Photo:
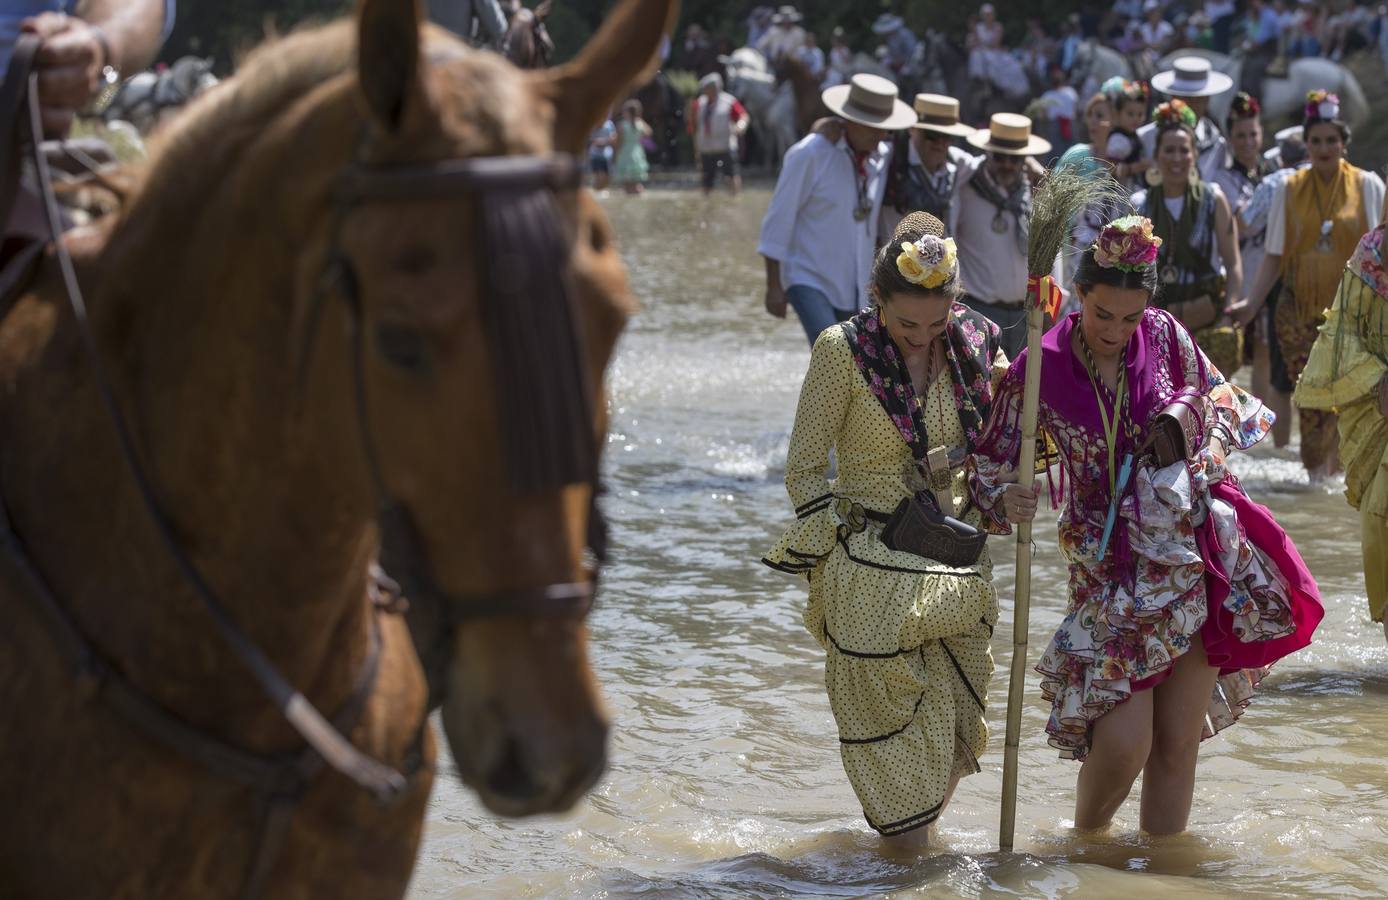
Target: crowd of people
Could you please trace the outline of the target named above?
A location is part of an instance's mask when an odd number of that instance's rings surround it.
[[[1113,197],[1062,223],[1071,247],[1050,273],[1065,295],[1043,336],[1039,419],[1051,501],[1060,503],[1059,540],[1070,570],[1068,612],[1037,667],[1052,711],[1046,731],[1063,758],[1080,760],[1074,822],[1082,830],[1106,828],[1142,773],[1141,828],[1156,835],[1182,831],[1190,814],[1199,742],[1237,721],[1271,663],[1306,646],[1324,613],[1314,577],[1283,530],[1239,485],[1228,459],[1268,437],[1285,444],[1293,399],[1300,418],[1301,459],[1312,482],[1345,468],[1348,501],[1361,511],[1369,613],[1381,623],[1388,603],[1388,485],[1378,473],[1388,454],[1388,273],[1382,265],[1384,181],[1345,160],[1351,134],[1334,93],[1310,92],[1298,126],[1279,132],[1266,150],[1258,98],[1240,91],[1222,123],[1210,118],[1209,99],[1233,88],[1203,57],[1182,56],[1147,84],[1115,79],[1083,105],[1089,141],[1070,148],[1055,166],[1116,181]],[[1036,160],[1052,150],[1027,116],[998,112],[982,130],[961,122],[956,98],[922,93],[908,106],[889,79],[858,73],[822,94],[831,115],[788,152],[761,230],[768,314],[783,319],[794,308],[812,348],[789,448],[785,477],[796,520],[762,562],[810,582],[804,624],[825,652],[825,677],[846,773],[873,828],[894,842],[920,843],[963,776],[979,771],[997,602],[983,533],[1005,533],[1036,515],[1041,487],[1019,472],[1027,307],[1040,282],[1029,268],[1030,229],[1039,227],[1033,192],[1048,174]],[[1247,360],[1255,363],[1251,394],[1230,381]]]
[[[963,34],[942,37],[963,47],[969,84],[987,83],[1032,116],[1036,133],[1050,141],[1057,157],[1087,133],[1082,119],[1088,70],[1081,61],[1085,44],[1093,41],[1114,49],[1128,61],[1135,80],[1150,82],[1162,57],[1186,47],[1242,55],[1240,88],[1260,100],[1267,78],[1285,74],[1291,61],[1304,56],[1337,60],[1355,46],[1378,46],[1388,67],[1388,6],[1352,0],[1245,0],[1122,0],[1111,5],[1092,4],[1054,24],[1031,17],[1013,34],[986,1],[967,20]],[[666,48],[665,67],[688,71],[700,79],[723,71],[735,47],[756,49],[773,69],[790,58],[825,88],[845,84],[855,71],[862,71],[864,52],[875,61],[875,68],[909,92],[922,77],[923,41],[901,15],[885,11],[870,23],[870,40],[855,47],[842,26],[822,36],[806,28],[804,16],[792,5],[755,7],[746,20],[744,33],[714,34],[698,23],[687,25],[682,38]],[[702,165],[692,108],[682,110],[698,166]],[[739,139],[733,156],[744,159],[748,147]],[[986,125],[986,113],[970,124]]]
[[[1114,78],[1084,104],[1087,140],[1069,147],[1057,163],[1113,176],[1125,190],[1125,202],[1085,210],[1072,224],[1070,250],[1056,267],[1058,283],[1071,287],[1082,254],[1106,223],[1129,208],[1149,218],[1163,242],[1158,271],[1163,290],[1158,301],[1191,331],[1219,370],[1231,376],[1249,361],[1254,389],[1281,418],[1273,437],[1280,446],[1290,440],[1291,394],[1308,358],[1322,314],[1333,298],[1335,279],[1359,236],[1379,223],[1385,184],[1377,174],[1356,168],[1345,159],[1351,135],[1333,93],[1315,92],[1306,99],[1302,125],[1277,132],[1274,146],[1266,150],[1259,102],[1244,91],[1236,94],[1225,122],[1214,122],[1209,113],[1210,98],[1233,89],[1231,79],[1195,56],[1178,58],[1149,85]],[[978,131],[960,121],[957,99],[923,93],[915,98],[912,122],[881,121],[865,133],[840,113],[788,151],[763,227],[760,251],[768,261],[767,310],[777,316],[794,307],[811,342],[827,326],[861,310],[871,257],[908,211],[927,210],[943,222],[948,234],[977,252],[962,261],[961,301],[1000,326],[1003,350],[1014,357],[1024,338],[1027,242],[1032,186],[1046,171],[1037,160],[1053,150],[1025,115],[1000,113]],[[1321,479],[1337,470],[1333,416],[1303,408],[1301,454],[1310,478]],[[824,91],[825,106],[840,112],[851,97],[863,108],[884,108],[896,89],[887,79],[863,75]],[[1067,311],[1079,303],[1071,291]]]

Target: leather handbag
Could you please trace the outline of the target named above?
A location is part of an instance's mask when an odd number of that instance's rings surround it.
[[[1197,454],[1202,435],[1204,402],[1202,396],[1191,390],[1185,390],[1178,394],[1155,418],[1137,455],[1151,458],[1158,468],[1164,468],[1177,462],[1190,460]]]
[[[946,515],[917,495],[902,499],[888,519],[879,539],[890,549],[910,553],[955,568],[969,567],[977,563],[987,537],[986,533],[954,517]]]

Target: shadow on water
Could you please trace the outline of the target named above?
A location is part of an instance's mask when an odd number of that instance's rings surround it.
[[[1310,672],[1304,671],[1281,678],[1268,686],[1282,695],[1333,696],[1337,695],[1357,697],[1367,695],[1388,696],[1388,672],[1340,671],[1321,671]]]
[[[902,896],[916,895],[1062,897],[1099,889],[1105,883],[1128,898],[1155,897],[1221,897],[1225,893],[1189,879],[1216,874],[1236,862],[1237,850],[1188,834],[1160,838],[1142,834],[1083,835],[1072,831],[1033,845],[1030,852],[957,853],[945,847],[925,850],[907,860],[883,850],[877,836],[864,832],[831,831],[805,841],[783,858],[760,851],[712,861],[678,872],[642,875],[623,869],[610,870],[601,880],[603,892],[612,897],[654,897],[729,898],[802,896],[825,897]]]

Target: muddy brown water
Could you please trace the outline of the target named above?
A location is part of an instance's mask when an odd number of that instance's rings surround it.
[[[640,198],[613,195],[605,201],[644,311],[631,323],[610,373],[612,424],[606,456],[615,555],[591,621],[593,661],[614,718],[609,771],[591,795],[565,816],[504,822],[488,814],[459,782],[444,752],[411,898],[463,897],[1042,896],[1382,896],[1388,893],[1388,775],[1382,750],[1388,731],[1388,649],[1364,602],[1356,515],[1343,501],[1340,484],[1310,487],[1291,448],[1260,447],[1230,463],[1254,497],[1275,511],[1319,579],[1328,613],[1312,646],[1276,667],[1240,723],[1202,746],[1189,833],[1162,841],[1138,835],[1136,797],[1129,799],[1105,840],[1077,840],[1070,831],[1077,764],[1057,760],[1042,731],[1048,711],[1031,673],[1026,687],[1016,854],[996,852],[1007,669],[1011,657],[1012,543],[992,539],[1004,616],[995,636],[989,748],[980,774],[963,781],[927,852],[910,862],[881,856],[840,766],[835,729],[822,685],[822,653],[800,624],[803,583],[756,563],[792,514],[782,482],[787,441],[809,350],[796,320],[773,321],[761,309],[763,270],[754,249],[767,191],[705,199],[696,192],[655,190]],[[1029,657],[1034,662],[1063,615],[1065,574],[1050,522],[1038,523]]]

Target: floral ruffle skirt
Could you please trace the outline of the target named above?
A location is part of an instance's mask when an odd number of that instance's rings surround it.
[[[1204,737],[1210,737],[1238,719],[1268,667],[1278,659],[1307,645],[1323,614],[1317,587],[1292,543],[1265,508],[1249,500],[1231,476],[1209,487],[1208,495],[1199,499],[1183,464],[1162,470],[1142,469],[1120,515],[1127,523],[1128,551],[1124,563],[1115,562],[1112,549],[1104,562],[1095,561],[1097,539],[1090,528],[1062,525],[1062,544],[1070,557],[1070,610],[1037,666],[1043,694],[1053,705],[1046,731],[1063,758],[1082,759],[1088,754],[1092,723],[1136,692],[1156,686],[1171,674],[1173,664],[1200,634],[1210,665],[1221,670],[1208,710]]]

